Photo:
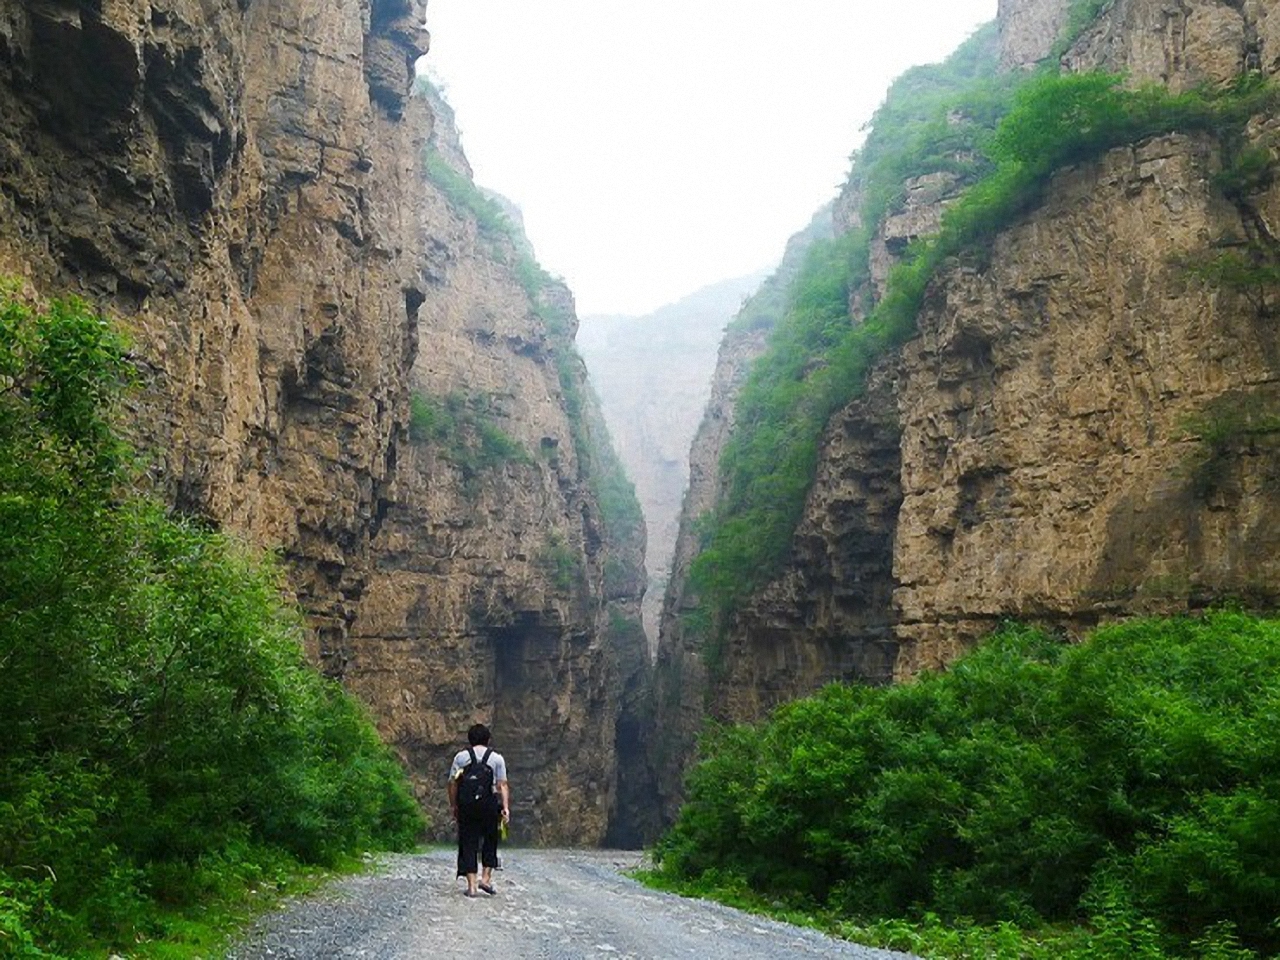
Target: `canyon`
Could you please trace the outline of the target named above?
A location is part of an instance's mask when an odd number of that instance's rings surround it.
[[[1280,355],[1272,283],[1225,285],[1185,265],[1218,250],[1258,250],[1274,260],[1280,191],[1272,176],[1224,187],[1233,149],[1276,161],[1280,120],[1258,114],[1231,147],[1206,132],[1167,131],[1057,169],[1036,204],[1003,225],[982,255],[949,259],[928,284],[912,337],[874,361],[862,392],[825,421],[812,483],[782,569],[735,608],[712,644],[689,572],[703,546],[700,526],[726,496],[721,460],[738,427],[736,400],[790,305],[788,289],[814,243],[870,229],[869,275],[849,295],[848,323],[861,324],[913,241],[935,232],[960,188],[947,168],[913,176],[880,222],[862,224],[863,185],[854,180],[789,243],[779,267],[730,322],[712,371],[713,337],[700,332],[701,368],[681,368],[671,385],[704,414],[699,429],[612,427],[648,506],[666,510],[649,537],[671,566],[644,572],[646,525],[605,426],[615,383],[595,393],[573,343],[579,327],[571,291],[538,266],[512,205],[476,188],[449,106],[414,70],[429,46],[423,0],[0,0],[0,271],[31,297],[79,296],[129,331],[141,388],[130,401],[128,430],[146,459],[145,483],[174,511],[278,554],[288,594],[307,619],[307,657],[361,698],[406,768],[437,839],[451,833],[444,788],[447,761],[472,721],[490,722],[513,775],[513,839],[538,845],[640,844],[672,819],[705,721],[750,721],[833,680],[885,685],[944,667],[1006,619],[1038,622],[1070,638],[1100,622],[1133,614],[1194,612],[1226,599],[1268,610],[1280,603]],[[1103,70],[1179,92],[1280,73],[1280,18],[1265,0],[1002,0],[990,55],[1008,77],[1054,62],[1067,71]],[[678,533],[672,529],[686,446],[692,434]]]

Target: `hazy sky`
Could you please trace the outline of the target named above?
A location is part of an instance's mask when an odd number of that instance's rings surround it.
[[[425,65],[454,107],[478,184],[501,192],[519,205],[542,266],[565,277],[577,298],[579,313],[647,313],[704,285],[769,266],[779,258],[786,240],[837,190],[847,172],[848,158],[891,79],[910,65],[941,60],[980,24],[994,18],[997,0],[429,0],[426,23],[433,37]]]

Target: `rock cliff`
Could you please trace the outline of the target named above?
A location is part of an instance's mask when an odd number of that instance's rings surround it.
[[[704,714],[742,721],[835,679],[885,683],[944,665],[1006,618],[1034,620],[1071,634],[1105,619],[1132,614],[1188,611],[1226,597],[1273,609],[1280,601],[1280,336],[1274,323],[1274,282],[1220,283],[1187,266],[1223,250],[1255,250],[1272,262],[1279,191],[1267,175],[1241,190],[1222,171],[1242,149],[1277,159],[1276,121],[1261,115],[1247,126],[1244,145],[1180,132],[1144,140],[1056,172],[1037,206],[1016,218],[980,256],[946,264],[930,284],[910,342],[878,360],[860,397],[835,413],[822,435],[817,471],[783,572],[739,607],[722,638],[713,677],[697,662],[704,645],[687,639],[691,601],[665,611],[659,658],[658,730],[694,728]],[[1277,71],[1272,5],[1114,0],[1062,55],[1067,69],[1126,70],[1134,83],[1155,82],[1182,91],[1202,82],[1227,84],[1245,70]],[[874,229],[870,282],[875,297],[906,240],[937,227],[939,210],[955,195],[935,177],[909,183],[903,206]],[[1002,3],[1002,64],[1025,66],[1049,54],[1067,11],[1061,2]],[[668,813],[691,740],[667,748],[662,785]],[[716,389],[721,396],[743,373],[723,356]],[[855,229],[857,200],[843,197],[839,225]],[[692,528],[685,524],[677,555],[693,554]],[[693,506],[692,518],[716,502],[711,495]]]
[[[572,298],[556,283],[521,284],[515,242],[484,235],[474,214],[422,172],[429,138],[468,186],[468,172],[439,105],[410,94],[414,63],[427,49],[422,0],[224,0],[124,0],[113,2],[0,2],[0,266],[48,294],[79,293],[131,329],[146,387],[134,423],[156,489],[179,511],[204,518],[282,555],[287,578],[311,625],[309,654],[363,697],[408,765],[436,825],[447,830],[442,784],[449,750],[475,718],[490,720],[512,767],[518,836],[534,841],[594,843],[604,836],[616,796],[615,734],[627,655],[610,642],[603,577],[610,550],[589,463],[585,374],[572,349]],[[635,551],[619,549],[622,566],[638,570]]]

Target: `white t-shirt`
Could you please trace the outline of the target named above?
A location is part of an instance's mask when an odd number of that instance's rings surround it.
[[[494,772],[494,784],[507,781],[505,761],[502,755],[495,751],[490,753],[486,762]],[[459,774],[471,761],[469,752],[465,749],[458,752],[453,760],[449,776],[451,780],[455,779]],[[488,747],[482,746],[477,746],[473,748],[477,761],[483,758]]]

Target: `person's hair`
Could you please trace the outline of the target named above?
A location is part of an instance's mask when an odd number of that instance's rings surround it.
[[[487,745],[491,738],[491,733],[488,727],[480,723],[476,723],[468,730],[468,741],[471,746]]]

